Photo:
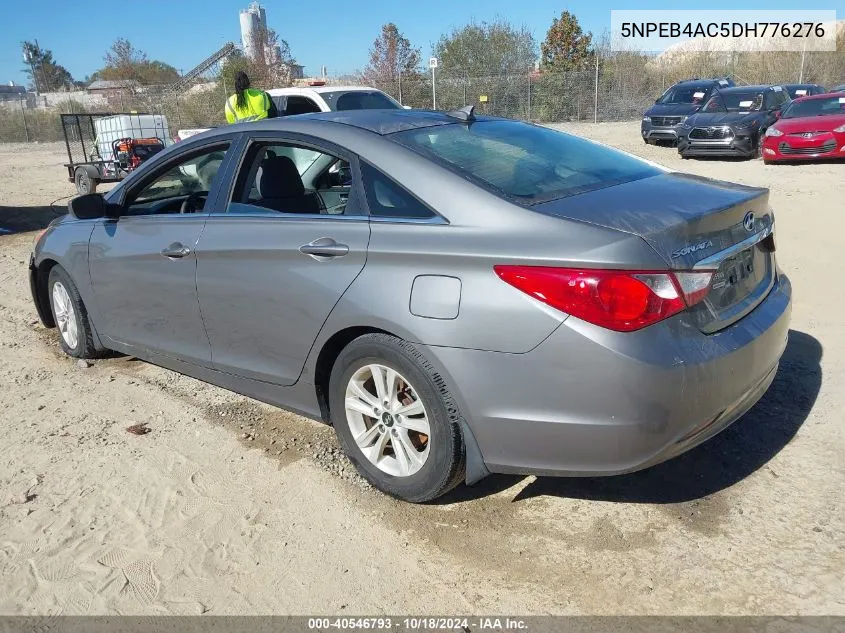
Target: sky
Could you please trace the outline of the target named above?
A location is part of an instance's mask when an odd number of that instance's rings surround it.
[[[16,10],[3,11],[3,28],[0,34],[0,81],[27,84],[19,43],[35,39],[79,80],[103,67],[103,55],[117,37],[125,37],[150,56],[186,72],[230,40],[240,45],[239,10],[247,7],[248,0],[157,0],[82,3],[85,7],[66,0],[35,0],[32,4],[16,3]],[[317,75],[324,64],[330,75],[352,73],[366,66],[369,50],[383,23],[393,21],[426,59],[439,36],[469,22],[502,18],[516,25],[531,28],[539,45],[554,17],[567,8],[577,16],[584,30],[599,34],[610,27],[610,9],[676,9],[685,7],[676,1],[643,1],[636,5],[605,0],[582,0],[568,3],[551,0],[367,0],[360,2],[333,0],[265,0],[268,26],[289,42],[293,55],[309,75]],[[736,2],[716,2],[707,9],[835,9],[839,4],[839,18],[843,17],[842,0],[806,5],[795,0],[748,0]]]

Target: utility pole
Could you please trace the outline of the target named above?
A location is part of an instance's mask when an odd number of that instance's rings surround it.
[[[28,143],[30,142],[30,138],[27,121],[26,114],[26,104],[25,106],[26,97],[25,96],[20,101],[21,105],[21,109],[25,133],[26,142]]]
[[[25,47],[23,51],[23,59],[30,67],[32,80],[33,82],[36,98],[37,99],[39,92],[39,88],[37,75],[35,71],[32,53],[29,49]]]
[[[436,85],[435,70],[438,64],[438,59],[435,57],[431,57],[429,60],[429,66],[431,70],[432,76],[432,93],[433,105],[432,109],[435,110],[437,109],[436,102]]]
[[[597,52],[595,56],[596,61],[595,68],[595,77],[594,100],[594,123],[597,123],[598,97],[599,71],[599,56]]]
[[[803,83],[803,74],[805,61],[806,45],[806,39],[804,39],[801,58],[801,62],[799,78],[798,84]]]

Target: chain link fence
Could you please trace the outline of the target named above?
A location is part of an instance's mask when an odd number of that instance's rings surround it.
[[[478,113],[540,122],[591,121],[599,122],[637,119],[664,89],[660,78],[649,81],[639,77],[627,77],[618,73],[598,73],[588,70],[560,74],[534,74],[474,77],[435,77],[434,87],[430,75],[389,82],[372,82],[373,86],[397,98],[402,104],[416,108],[432,108],[435,100],[437,109],[444,110],[458,109],[466,105],[474,105]]]
[[[431,73],[421,73],[387,82],[343,79],[342,84],[358,83],[370,85],[391,95],[405,105],[417,108],[457,109],[472,104],[478,113],[542,122],[586,121],[605,122],[637,119],[666,88],[679,80],[696,76],[733,76],[739,84],[762,83],[785,83],[798,80],[797,65],[800,60],[783,53],[777,66],[768,58],[757,64],[725,62],[718,66],[696,59],[687,64],[668,69],[644,65],[641,59],[620,57],[595,69],[564,73],[534,73],[517,75],[459,76],[445,73],[436,75],[433,85]],[[173,136],[178,129],[210,127],[225,124],[224,104],[233,89],[221,62],[188,86],[143,86],[102,95],[98,103],[89,107],[70,99],[50,109],[34,108],[25,101],[0,102],[0,142],[58,141],[63,139],[59,117],[60,112],[134,112],[166,115]],[[809,74],[802,72],[805,82],[830,83],[840,76],[845,82],[845,53],[818,54],[812,61],[818,68]],[[281,86],[274,79],[250,73],[254,87],[266,89]]]

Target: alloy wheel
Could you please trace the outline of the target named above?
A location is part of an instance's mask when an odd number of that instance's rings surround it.
[[[430,426],[426,409],[417,392],[404,376],[390,367],[373,363],[359,368],[349,380],[345,394],[345,408],[347,420],[353,439],[365,457],[380,470],[388,474],[399,477],[411,476],[420,470],[427,460],[430,449]]]
[[[52,295],[53,308],[55,317],[56,324],[65,343],[72,349],[76,349],[78,342],[78,327],[74,308],[69,295],[65,287],[62,283],[57,281],[53,286]]]

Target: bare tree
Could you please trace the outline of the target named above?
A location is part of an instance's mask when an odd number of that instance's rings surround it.
[[[401,74],[403,77],[410,78],[418,75],[420,63],[420,49],[413,47],[408,39],[402,34],[394,23],[388,23],[383,25],[379,36],[374,42],[370,50],[370,59],[368,65],[363,72],[364,81],[375,84],[390,84],[396,82]]]

